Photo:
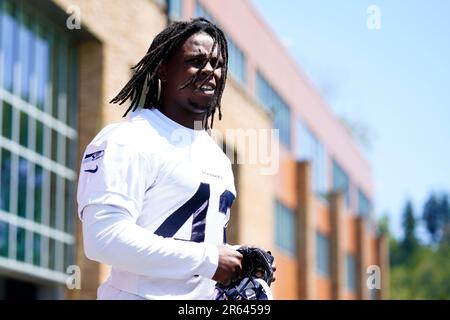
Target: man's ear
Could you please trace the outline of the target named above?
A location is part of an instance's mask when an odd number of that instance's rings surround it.
[[[167,81],[167,76],[168,72],[167,68],[168,69],[166,64],[161,64],[158,69],[157,72],[157,77],[163,82]]]

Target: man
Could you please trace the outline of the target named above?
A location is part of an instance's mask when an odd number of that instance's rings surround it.
[[[105,127],[87,147],[82,161],[78,189],[79,216],[83,223],[84,248],[87,257],[112,266],[111,275],[98,291],[98,299],[213,299],[215,282],[227,283],[240,276],[242,255],[231,246],[225,244],[225,229],[236,193],[230,161],[205,130],[212,126],[216,109],[221,119],[220,102],[226,79],[228,58],[227,45],[223,32],[209,21],[200,18],[187,22],[175,22],[157,35],[144,58],[134,68],[136,73],[112,102],[121,104],[131,98],[131,105],[125,115],[131,110],[136,111],[127,121]]]

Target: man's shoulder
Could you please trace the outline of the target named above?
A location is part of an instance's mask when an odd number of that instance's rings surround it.
[[[210,149],[212,154],[214,155],[216,161],[219,161],[224,164],[231,167],[231,163],[230,158],[234,155],[230,154],[227,153],[229,153],[231,149],[227,148],[223,141],[219,139],[215,136],[214,135],[206,134],[205,136]]]
[[[141,119],[136,119],[129,119],[122,122],[111,124],[104,127],[88,145],[89,149],[101,146],[107,149],[114,145],[124,152],[137,152],[143,155],[147,155],[157,153],[160,148],[161,142],[161,138],[157,131],[147,122]]]

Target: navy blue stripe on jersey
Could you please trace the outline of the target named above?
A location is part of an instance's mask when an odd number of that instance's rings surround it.
[[[220,198],[219,211],[220,213],[226,214],[228,209],[230,209],[235,199],[235,196],[230,191],[226,190],[221,194]]]
[[[192,230],[191,240],[198,242],[204,241],[205,226],[206,220],[206,215],[210,194],[210,186],[206,183],[201,183],[195,194],[183,205],[167,218],[155,232],[155,234],[165,237],[173,237],[177,231],[181,228],[191,215],[194,215],[194,220]]]
[[[220,212],[226,215],[228,210],[229,209],[230,209],[235,199],[235,196],[230,191],[226,190],[221,194],[220,198],[219,207],[219,212]],[[223,230],[223,243],[226,244],[227,240],[226,227],[224,227]]]
[[[206,216],[208,208],[209,201],[208,200],[194,213],[193,217],[193,221],[191,237],[191,241],[198,242],[204,242],[205,236],[206,220]]]

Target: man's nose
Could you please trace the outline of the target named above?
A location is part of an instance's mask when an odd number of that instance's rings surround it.
[[[214,72],[214,69],[211,63],[211,61],[208,61],[205,66],[202,70],[203,74],[204,73],[210,74]]]

